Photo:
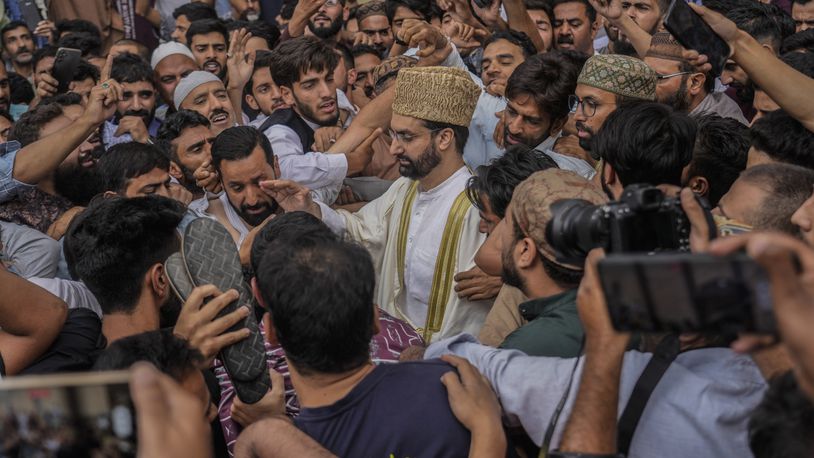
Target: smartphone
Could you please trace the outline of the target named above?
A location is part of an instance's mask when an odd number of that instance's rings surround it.
[[[702,54],[707,55],[712,68],[711,73],[712,78],[720,76],[726,62],[730,55],[730,48],[726,41],[716,34],[708,24],[693,10],[689,7],[685,0],[672,0],[665,16],[664,23],[665,28],[686,48],[695,50]]]
[[[43,18],[35,0],[19,0],[19,6],[21,15],[27,26],[32,33],[36,30],[38,23],[43,20]]]
[[[69,85],[73,78],[77,67],[81,59],[82,54],[80,50],[71,48],[59,48],[56,54],[51,75],[59,82],[58,86],[57,93],[64,93],[68,91]]]
[[[726,257],[718,257],[704,254],[672,253],[654,255],[626,254],[612,255],[600,261],[598,269],[610,316],[615,328],[624,331],[659,332],[704,332],[717,335],[731,335],[741,332],[774,333],[776,329],[768,278],[764,270],[753,260],[744,254],[736,254]]]
[[[103,372],[4,378],[0,383],[0,440],[0,456],[102,456],[135,457],[137,445],[136,418],[129,390],[129,371],[111,371]]]

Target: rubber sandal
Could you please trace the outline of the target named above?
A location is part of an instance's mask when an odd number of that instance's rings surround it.
[[[165,269],[172,289],[176,295],[182,302],[186,302],[188,298],[195,286],[190,278],[183,258],[180,251],[171,255],[164,264]]]

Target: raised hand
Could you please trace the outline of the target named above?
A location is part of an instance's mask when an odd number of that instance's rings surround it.
[[[285,212],[304,211],[321,218],[321,212],[318,205],[314,202],[308,188],[290,180],[269,180],[260,182],[260,187],[276,201]]]
[[[249,404],[242,402],[236,395],[233,399],[230,412],[232,419],[245,428],[254,423],[265,418],[285,414],[285,388],[283,375],[273,369],[269,369],[271,384],[270,390],[257,402],[253,404]]]
[[[255,60],[254,56],[246,52],[246,48],[248,41],[252,36],[246,29],[242,28],[232,32],[227,56],[227,70],[229,85],[229,89],[238,89],[242,91],[244,87],[252,76],[254,67]]]
[[[399,33],[399,39],[407,43],[411,48],[418,47],[419,49],[416,54],[419,58],[425,58],[430,56],[436,52],[446,48],[449,43],[447,39],[440,30],[436,28],[424,21],[416,19],[405,19]]]
[[[213,194],[217,194],[223,191],[220,178],[211,161],[205,161],[199,168],[195,170],[193,174],[196,181],[196,185],[202,189]]]
[[[136,116],[123,116],[120,121],[114,136],[118,137],[126,133],[129,133],[133,140],[140,143],[147,143],[149,139],[149,133],[142,117]]]

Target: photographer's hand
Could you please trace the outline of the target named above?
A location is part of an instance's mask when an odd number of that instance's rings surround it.
[[[711,239],[715,234],[710,231],[714,230],[710,225],[707,216],[708,211],[703,208],[697,197],[690,188],[683,188],[680,193],[681,205],[691,225],[690,234],[690,244],[691,252],[696,253],[703,253],[708,251]]]

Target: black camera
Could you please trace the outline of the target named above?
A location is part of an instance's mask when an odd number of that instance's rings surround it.
[[[647,184],[634,184],[625,188],[619,200],[598,206],[581,199],[566,199],[555,202],[551,207],[552,217],[546,229],[547,240],[563,262],[581,263],[591,249],[602,247],[609,253],[644,253],[668,251],[689,251],[690,223],[683,210],[679,199],[668,197],[658,188]]]

